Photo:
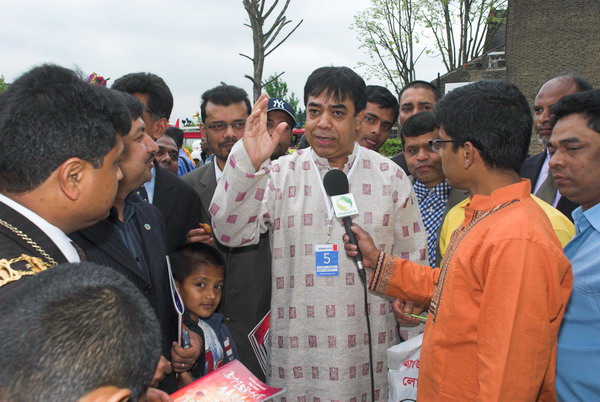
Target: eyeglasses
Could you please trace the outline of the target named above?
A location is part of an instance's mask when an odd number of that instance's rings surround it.
[[[437,151],[441,151],[444,147],[444,143],[457,143],[464,144],[464,141],[458,140],[449,140],[433,139],[428,141],[429,144],[432,150]]]
[[[231,123],[218,122],[216,123],[206,124],[207,128],[216,133],[220,133],[226,130],[228,126],[231,126],[234,131],[238,133],[243,133],[245,128],[246,121],[244,120],[242,121],[238,121]]]

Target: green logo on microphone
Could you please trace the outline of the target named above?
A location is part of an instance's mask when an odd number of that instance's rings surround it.
[[[341,196],[343,197],[338,198],[336,202],[337,207],[342,211],[346,212],[351,210],[353,206],[353,203],[350,197],[346,196]]]

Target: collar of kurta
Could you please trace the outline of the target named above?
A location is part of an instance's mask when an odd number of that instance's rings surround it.
[[[317,155],[311,147],[310,152],[316,166],[319,171],[328,170],[332,169],[328,160]],[[356,160],[360,146],[356,141],[352,152],[348,157],[348,160],[344,166],[342,170],[347,174],[349,172]]]
[[[494,191],[488,196],[477,194],[472,197],[470,202],[466,207],[466,211],[486,211],[491,209],[498,205],[500,205],[515,200],[530,197],[531,187],[529,180],[522,178],[520,182],[510,185],[502,187]]]

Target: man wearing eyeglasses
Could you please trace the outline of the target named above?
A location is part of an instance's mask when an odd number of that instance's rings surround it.
[[[544,211],[531,197],[531,183],[517,174],[528,150],[532,121],[527,100],[515,86],[501,81],[481,81],[450,91],[436,106],[435,112],[440,126],[438,138],[430,140],[431,148],[440,152],[443,171],[450,185],[469,191],[472,196],[465,207],[465,219],[452,236],[441,268],[423,269],[422,265],[381,252],[364,230],[354,225],[365,266],[374,269],[368,288],[382,294],[430,304],[423,340],[418,385],[418,400],[556,400],[555,375],[558,332],[573,281],[571,267]],[[356,256],[356,246],[346,243],[348,257]]]
[[[258,377],[264,380],[265,376],[258,362],[248,339],[249,333],[270,309],[271,287],[271,256],[268,233],[261,235],[258,244],[246,247],[234,249],[227,247],[216,241],[214,246],[222,252],[226,260],[227,272],[223,296],[218,311],[225,316],[226,323],[234,338],[241,361]],[[235,143],[243,137],[246,121],[251,111],[251,105],[246,91],[238,87],[227,85],[220,85],[207,91],[202,94],[200,131],[215,158],[181,178],[199,194],[202,204],[200,222],[211,223],[211,218],[208,209],[218,183],[223,177],[223,171],[231,149]]]
[[[453,188],[449,185],[443,172],[440,154],[431,147],[429,141],[439,136],[439,126],[434,115],[430,110],[413,115],[406,120],[401,131],[402,140],[404,145],[404,153],[409,172],[413,179],[413,184],[428,237],[428,258],[430,266],[439,266],[438,239],[439,229],[448,211],[455,205],[466,198],[468,194],[464,191]]]
[[[439,153],[433,150],[428,141],[438,137],[439,126],[431,110],[413,114],[405,120],[400,132],[404,148],[404,155],[408,171],[411,177],[425,228],[427,236],[428,263],[432,267],[439,266],[441,260],[438,247],[440,228],[445,216],[452,207],[466,198],[468,194],[461,190],[453,188],[449,185],[443,172]],[[406,313],[420,315],[423,310],[424,306],[415,306],[413,302],[398,299],[393,302],[400,334],[405,340],[413,337],[423,332],[424,324],[421,320],[406,315]]]

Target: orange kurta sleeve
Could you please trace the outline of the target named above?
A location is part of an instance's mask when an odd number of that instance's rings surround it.
[[[474,276],[482,290],[478,317],[477,352],[478,366],[479,400],[546,400],[547,396],[539,395],[540,389],[554,389],[554,384],[545,384],[550,387],[540,387],[547,377],[547,370],[555,370],[557,332],[572,283],[572,276],[569,264],[557,248],[551,249],[548,245],[521,239],[505,239],[489,244],[480,251],[472,267]]]
[[[380,254],[381,260],[371,276],[369,282],[369,289],[386,295],[414,302],[420,304],[427,304],[432,296],[440,272],[440,268],[432,268],[386,254]]]

